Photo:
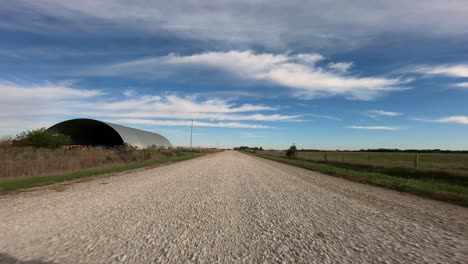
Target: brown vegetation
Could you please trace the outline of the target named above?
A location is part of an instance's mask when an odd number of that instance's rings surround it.
[[[189,150],[185,149],[139,149],[128,147],[109,148],[99,147],[60,148],[56,149],[25,147],[20,147],[4,142],[0,147],[0,179],[19,178],[58,174],[77,171],[92,168],[104,168],[144,161],[153,160],[177,156]],[[207,149],[196,149],[200,152],[209,152],[214,151]]]

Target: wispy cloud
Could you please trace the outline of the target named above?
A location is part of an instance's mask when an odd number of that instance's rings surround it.
[[[181,97],[173,95],[168,95],[164,96],[139,96],[129,99],[113,101],[114,102],[105,101],[93,104],[92,110],[84,112],[90,115],[96,115],[117,118],[164,118],[187,119],[201,119],[227,121],[225,120],[236,121],[284,121],[295,120],[301,116],[297,115],[265,114],[259,112],[270,111],[277,111],[277,108],[263,105],[256,105],[248,104],[234,105],[231,101],[223,99],[202,99],[195,96],[189,96]]]
[[[333,63],[334,62],[327,64],[328,68],[329,68],[336,71],[340,73],[347,73],[349,70],[353,65],[353,63],[351,62],[341,62]]]
[[[50,101],[67,99],[88,98],[99,96],[105,94],[100,90],[95,90],[77,89],[64,85],[56,84],[34,85],[18,85],[10,82],[0,81],[0,99],[0,103],[11,104],[18,102],[41,100],[44,101]]]
[[[441,123],[453,123],[464,124],[468,124],[468,116],[448,116],[450,117],[445,117],[433,120],[430,121]]]
[[[102,108],[108,110],[129,111],[137,109],[143,109],[162,112],[177,112],[179,111],[187,113],[238,113],[242,112],[265,111],[276,110],[275,108],[267,106],[261,105],[243,104],[239,106],[234,106],[234,104],[226,100],[215,98],[217,99],[210,99],[199,101],[197,97],[191,96],[180,97],[175,95],[157,96],[152,96],[144,95],[125,100],[119,100],[115,102],[109,102],[103,105]]]
[[[128,89],[124,91],[123,94],[128,97],[130,97],[134,96],[138,94],[137,91]]]
[[[428,65],[416,66],[410,69],[409,72],[420,73],[420,74],[431,75],[443,75],[453,77],[468,77],[468,64],[458,64],[454,65]]]
[[[352,129],[369,130],[388,130],[395,131],[393,130],[398,130],[401,128],[389,126],[349,126],[347,127]]]
[[[468,89],[468,82],[463,82],[455,84],[455,86],[460,88],[467,89]]]
[[[449,116],[438,118],[412,118],[412,120],[417,121],[424,122],[443,123],[465,124],[468,124],[468,116],[458,115],[454,116]]]
[[[389,111],[379,110],[369,110],[371,111],[367,111],[366,115],[372,117],[384,116],[389,117],[393,117],[402,115],[402,113]]]
[[[65,85],[54,84],[27,86],[12,83],[0,82],[0,108],[0,132],[6,132],[9,125],[8,134],[13,128],[10,124],[18,124],[27,129],[32,128],[25,123],[32,124],[31,120],[57,120],[74,117],[102,118],[140,125],[173,126],[182,126],[189,125],[187,120],[194,119],[197,126],[210,127],[241,128],[270,128],[270,125],[259,124],[258,122],[271,122],[299,120],[300,115],[283,115],[277,112],[279,108],[256,104],[238,104],[231,100],[216,98],[204,98],[197,96],[155,95],[139,95],[131,91],[125,91],[122,97],[110,97],[101,90],[80,89]]]
[[[321,48],[325,47],[346,48],[364,45],[376,36],[391,32],[432,36],[436,35],[449,36],[466,34],[468,26],[467,14],[468,8],[464,0],[443,1],[437,0],[415,1],[382,1],[377,6],[373,0],[365,0],[356,2],[344,1],[303,1],[297,0],[285,1],[220,1],[216,0],[194,1],[134,1],[112,0],[92,1],[88,0],[76,1],[51,0],[43,1],[15,0],[6,2],[1,6],[5,13],[13,14],[14,20],[10,17],[1,21],[0,27],[17,30],[31,31],[43,34],[76,34],[84,31],[96,34],[120,34],[122,27],[130,33],[137,32],[152,35],[165,32],[188,39],[214,40],[221,43],[230,43],[234,45],[261,45],[279,47],[287,47],[292,43],[300,43],[306,47]],[[63,24],[69,25],[68,30],[63,29]]]
[[[308,113],[310,114],[304,114],[301,116],[309,116],[321,119],[326,119],[338,121],[341,121],[342,119],[338,117],[326,115],[312,114]]]
[[[139,118],[163,118],[186,119],[203,119],[210,120],[233,121],[296,121],[300,122],[301,120],[297,119],[301,115],[289,115],[271,114],[267,115],[265,114],[236,114],[214,113],[186,112],[181,111],[173,112],[154,112],[150,111],[138,110],[126,112],[102,111],[96,108],[95,111],[86,111],[82,113],[90,116],[99,116],[117,118],[128,118],[132,117]]]
[[[191,126],[192,122],[189,120],[160,120],[138,119],[110,119],[106,121],[122,124],[141,125],[169,126]],[[272,127],[263,125],[255,124],[250,124],[235,122],[208,122],[194,121],[192,125],[199,127],[209,127],[232,128],[249,128],[253,129],[268,128]]]
[[[316,64],[325,58],[319,54],[304,54],[292,55],[288,54],[256,53],[250,50],[242,51],[233,50],[225,52],[208,52],[186,56],[171,54],[167,56],[148,58],[121,63],[93,70],[91,74],[100,74],[118,75],[139,72],[153,72],[157,69],[163,69],[168,70],[168,67],[188,67],[205,68],[227,72],[240,79],[265,82],[292,89],[294,95],[300,98],[309,98],[333,96],[343,96],[350,99],[365,100],[372,100],[387,92],[410,89],[404,86],[410,81],[399,78],[373,77],[365,77],[348,74],[347,69],[352,65],[348,63],[340,63],[328,64],[328,68],[322,68]]]
[[[71,87],[69,83],[52,83],[29,85],[31,84],[17,84],[0,80],[0,113],[1,121],[6,122],[4,118],[10,118],[15,117],[19,120],[39,116],[58,116],[67,114],[69,112],[78,113],[85,109],[76,109],[73,105],[77,102],[84,102],[93,99],[102,97],[106,94],[103,91],[94,89],[79,89]]]

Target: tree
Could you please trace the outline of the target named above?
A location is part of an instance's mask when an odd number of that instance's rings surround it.
[[[57,148],[61,146],[71,144],[71,139],[68,135],[59,134],[53,131],[49,130],[45,128],[40,128],[40,129],[24,131],[16,136],[16,139],[19,145],[27,146],[31,146],[35,148]]]
[[[286,156],[289,158],[294,158],[296,155],[297,149],[295,145],[294,144],[291,146],[290,147],[286,153]]]

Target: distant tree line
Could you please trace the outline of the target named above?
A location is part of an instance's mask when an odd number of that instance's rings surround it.
[[[293,151],[296,152],[328,152],[332,151],[337,152],[370,152],[393,153],[443,153],[464,154],[468,154],[468,150],[453,150],[431,149],[402,149],[379,148],[375,149],[371,149],[349,150],[331,150],[309,149],[298,149]],[[255,152],[256,151],[261,151],[265,150],[261,147],[257,147],[242,146],[238,147],[234,147],[233,150],[239,150]],[[282,151],[291,151],[291,148]]]
[[[263,148],[261,147],[255,147],[241,146],[239,147],[235,147],[234,150],[239,150],[253,152],[255,153],[257,151],[263,151]],[[294,144],[286,151],[285,155],[290,158],[295,158],[296,156],[297,148]]]
[[[261,147],[251,147],[245,146],[241,146],[239,147],[234,147],[234,150],[250,151],[254,152],[257,151],[263,151],[263,148]]]
[[[430,149],[407,149],[403,150],[399,149],[379,148],[377,149],[371,149],[349,150],[335,150],[333,151],[340,152],[373,152],[394,153],[445,153],[464,154],[468,154],[468,150],[452,150]],[[300,149],[299,152],[330,152],[330,150],[307,149],[306,149]]]

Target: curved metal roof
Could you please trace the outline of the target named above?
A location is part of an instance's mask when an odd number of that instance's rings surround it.
[[[68,135],[69,135],[76,144],[89,145],[105,145],[109,146],[127,144],[140,148],[144,148],[153,146],[158,147],[172,147],[172,145],[167,138],[159,134],[128,127],[106,122],[90,119],[83,118],[81,119],[73,119],[64,121],[54,125],[48,129],[59,131],[57,132]]]
[[[151,146],[164,147],[173,147],[169,140],[165,137],[159,134],[142,130],[137,129],[111,123],[103,122],[111,127],[119,133],[125,143],[127,143],[133,146],[144,148]]]

